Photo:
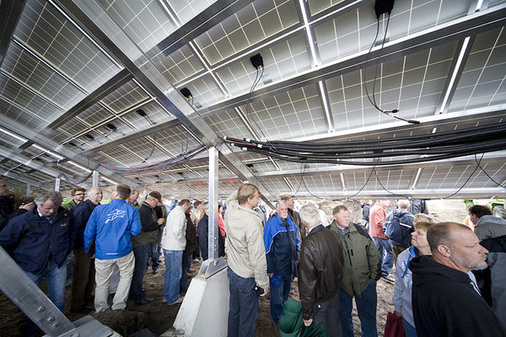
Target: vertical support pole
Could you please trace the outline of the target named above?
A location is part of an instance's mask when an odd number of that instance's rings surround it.
[[[32,191],[32,185],[28,183],[26,187],[26,195],[31,195]]]
[[[94,170],[93,169],[92,178],[92,187],[98,187],[99,173],[98,171]]]
[[[209,204],[208,227],[209,231],[208,242],[208,255],[210,260],[216,260],[218,257],[218,229],[219,231],[218,224],[217,204],[218,192],[218,151],[214,146],[209,148],[208,152],[209,156]]]
[[[60,191],[60,184],[61,180],[58,176],[55,181],[55,191],[58,192]]]

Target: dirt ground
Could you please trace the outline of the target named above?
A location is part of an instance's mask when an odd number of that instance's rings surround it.
[[[128,303],[127,310],[118,313],[112,311],[95,317],[104,324],[109,326],[123,336],[128,336],[137,331],[146,328],[156,335],[160,335],[171,327],[176,317],[180,304],[170,307],[162,303],[162,294],[164,275],[164,264],[162,263],[158,274],[147,273],[144,280],[144,286],[148,297],[154,298],[153,302],[136,308],[132,302]],[[1,336],[23,337],[20,331],[24,321],[16,306],[2,293],[0,293],[0,318]],[[466,214],[464,202],[457,200],[436,200],[428,202],[430,212],[442,221],[462,221]],[[393,310],[392,298],[393,294],[393,283],[380,279],[377,285],[378,300],[377,309],[378,336],[383,336],[387,313]],[[269,337],[280,336],[270,317],[269,300],[263,297],[260,302],[256,333],[257,337]],[[360,201],[336,201],[334,202],[321,202],[320,206],[326,213],[330,222],[332,210],[337,204],[344,204],[348,206],[356,219],[360,213]],[[86,315],[83,314],[68,313],[68,302],[64,312],[70,320],[74,321]],[[359,322],[356,310],[354,312],[355,336],[360,336]],[[294,281],[291,298],[298,300],[298,289]],[[198,270],[200,262],[192,264],[193,269]],[[190,279],[197,274],[197,271],[190,274]],[[68,300],[70,296],[70,289],[68,289]]]
[[[164,269],[162,265],[158,274],[147,273],[144,280],[144,285],[147,296],[154,298],[154,302],[136,308],[130,300],[127,306],[127,310],[118,312],[111,311],[98,315],[89,313],[94,317],[123,336],[128,336],[135,332],[146,328],[156,335],[160,335],[171,328],[179,309],[180,305],[169,307],[162,302],[162,293],[164,276]],[[22,337],[21,329],[24,323],[22,316],[12,302],[2,293],[0,297],[0,325],[2,329],[1,336]],[[378,283],[377,289],[378,293],[378,307],[377,316],[379,337],[383,335],[387,312],[393,311],[392,299],[393,291],[393,284],[381,279]],[[280,336],[277,328],[270,318],[269,298],[260,298],[259,311],[255,336],[262,337],[276,337]],[[70,320],[74,321],[86,315],[67,312],[69,305],[66,305],[65,313]],[[355,336],[360,336],[359,319],[354,309]],[[299,301],[297,285],[294,280],[291,298]],[[200,262],[193,264],[192,268],[196,269],[200,266]],[[189,275],[195,277],[197,271]],[[67,300],[70,295],[68,291]]]

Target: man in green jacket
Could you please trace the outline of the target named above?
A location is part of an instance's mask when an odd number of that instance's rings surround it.
[[[354,337],[353,329],[352,312],[353,304],[352,299],[355,298],[363,337],[377,337],[376,314],[377,299],[376,286],[376,281],[381,275],[380,270],[381,266],[378,251],[373,241],[361,226],[355,224],[351,224],[350,212],[345,206],[339,205],[334,208],[333,213],[334,220],[330,227],[337,233],[343,249],[344,257],[343,274],[339,296],[341,305],[340,309],[340,313],[343,332],[343,337]]]

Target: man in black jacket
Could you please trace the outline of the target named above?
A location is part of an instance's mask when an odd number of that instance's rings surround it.
[[[87,313],[93,309],[85,304],[89,301],[91,304],[93,300],[92,293],[95,283],[95,269],[93,256],[94,252],[85,253],[84,248],[84,230],[94,208],[99,205],[103,196],[102,190],[97,187],[93,187],[88,192],[88,199],[75,207],[73,211],[74,215],[74,224],[76,232],[76,239],[74,245],[74,269],[72,283],[71,312]]]
[[[342,336],[342,331],[339,310],[339,288],[342,275],[343,259],[343,251],[337,234],[321,225],[319,212],[317,208],[312,205],[305,205],[299,212],[302,222],[308,233],[302,244],[298,274],[299,293],[302,304],[302,313],[305,326],[322,323],[330,337]]]
[[[486,259],[488,251],[480,245],[477,237],[468,227],[455,223],[439,223],[430,227],[427,233],[427,239],[431,248],[432,256],[419,256],[412,259],[409,267],[413,273],[413,313],[418,336],[422,337],[455,336],[461,337],[472,336],[506,336],[506,331],[495,314],[480,295],[477,286],[470,278],[468,274],[471,270],[480,270],[487,267]]]
[[[130,291],[130,295],[134,301],[134,305],[142,305],[153,301],[152,298],[147,297],[142,287],[143,281],[148,264],[149,254],[153,243],[156,243],[160,226],[165,222],[164,218],[158,218],[154,208],[161,205],[161,194],[156,191],[152,191],[143,202],[139,210],[140,218],[142,229],[138,235],[132,238],[133,249],[135,257],[135,266]]]

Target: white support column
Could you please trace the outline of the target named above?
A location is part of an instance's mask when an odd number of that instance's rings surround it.
[[[98,187],[99,173],[98,171],[94,170],[93,169],[92,178],[92,187]]]
[[[209,153],[209,194],[208,235],[208,258],[214,260],[218,258],[218,215],[217,211],[218,197],[218,152],[214,146],[209,148],[208,155]]]
[[[58,176],[55,180],[55,191],[58,192],[59,192],[60,188],[60,184],[61,180]]]

